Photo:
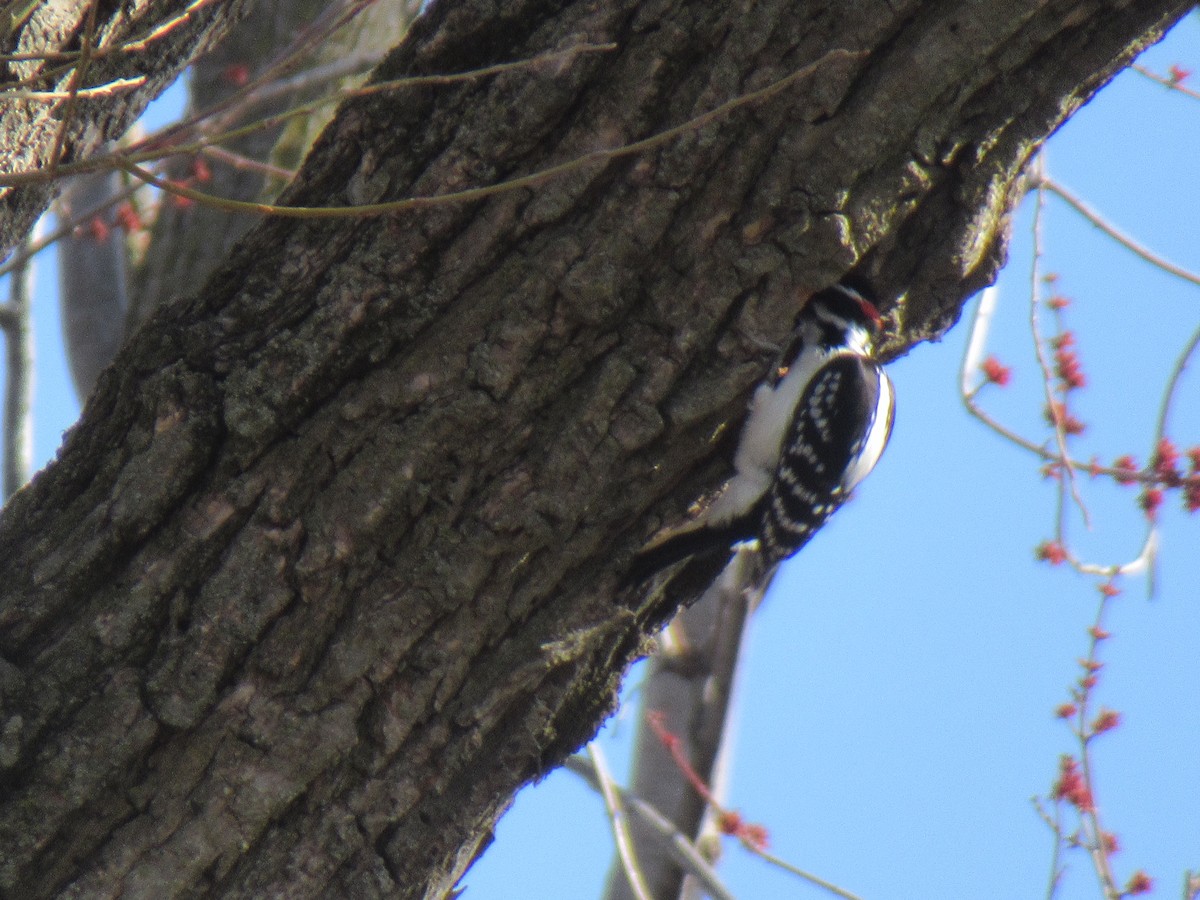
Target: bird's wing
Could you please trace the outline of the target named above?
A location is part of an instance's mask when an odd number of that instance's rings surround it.
[[[886,446],[894,419],[894,394],[890,380],[877,363],[858,355],[844,354],[831,358],[812,378],[795,412],[784,444],[779,469],[764,499],[760,537],[768,566],[797,552],[845,500],[853,488],[872,470]]]

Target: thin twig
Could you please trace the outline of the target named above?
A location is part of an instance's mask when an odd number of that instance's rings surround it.
[[[282,83],[291,91],[308,79],[307,72],[283,82],[265,82],[260,78],[230,98],[202,112],[169,126],[122,149],[93,155],[86,159],[59,166],[56,175],[81,174],[120,167],[125,164],[156,161],[175,155],[189,155],[201,152],[215,144],[229,142],[253,133],[275,127],[294,118],[305,116],[324,106],[339,102],[359,89],[351,88],[309,101],[234,128],[230,125],[251,108],[283,92],[278,86]],[[480,77],[562,61],[582,53],[606,51],[615,46],[582,44],[529,58],[459,73],[396,79],[367,89],[400,90],[416,84],[450,84],[469,81]],[[50,180],[51,176],[40,170],[0,174],[0,186],[18,186]],[[199,195],[212,203],[215,199],[206,195]],[[229,109],[233,99],[238,101],[236,107]],[[351,215],[355,212],[348,208],[346,214]]]
[[[748,585],[755,583],[744,563],[750,548],[741,547],[695,603],[680,611],[662,633],[641,687],[641,709],[665,711],[672,731],[687,745],[686,755],[700,778],[719,797],[723,792],[735,742],[728,738],[733,726],[732,698],[749,619]],[[720,828],[719,817],[711,805],[695,803],[684,772],[661,754],[661,739],[647,716],[642,715],[633,751],[634,762],[629,789],[670,816],[674,825],[700,846],[714,848],[709,860],[715,864],[718,849]],[[691,883],[663,852],[642,856],[647,879],[662,896],[692,896]],[[611,878],[604,895],[620,898],[628,893],[623,883]]]
[[[157,25],[143,38],[108,47],[95,48],[86,55],[84,50],[72,51],[47,51],[10,54],[0,54],[0,63],[23,62],[42,62],[76,64],[86,56],[93,60],[99,60],[111,55],[140,53],[147,49],[151,41],[163,36],[188,19],[197,11],[216,0],[196,0],[178,15]],[[46,76],[47,72],[39,72],[38,77]]]
[[[791,874],[809,882],[828,891],[844,900],[862,900],[859,896],[823,879],[812,873],[797,867],[761,848],[756,847],[743,840],[743,846],[764,861]]]
[[[147,79],[144,75],[130,78],[117,79],[97,86],[64,91],[43,91],[9,90],[0,91],[0,102],[26,101],[31,102],[56,102],[78,98],[106,97],[144,85]]]
[[[652,895],[644,879],[626,819],[623,801],[609,770],[603,752],[594,740],[588,744],[587,749],[594,773],[608,813],[622,870],[629,885],[637,900],[652,900]]]
[[[1004,425],[986,412],[976,400],[987,380],[973,386],[973,381],[986,347],[986,341],[998,295],[991,287],[982,297],[971,321],[968,346],[959,375],[961,398],[969,414],[1011,443],[1050,463],[1065,463],[1076,470],[1085,470],[1094,476],[1102,475],[1124,481],[1133,480],[1150,487],[1161,480],[1150,465],[1137,473],[1109,466],[1101,466],[1064,456],[1061,443],[1057,454],[1042,444],[1036,443]],[[1157,550],[1157,533],[1151,523],[1138,555],[1126,563],[1105,565],[1085,562],[1075,557],[1066,544],[1060,540],[1067,562],[1081,574],[1109,577],[1150,572],[1148,587],[1153,591],[1153,563]],[[1191,354],[1196,349],[1195,342],[1200,336],[1196,335],[1180,357],[1168,390],[1171,394]],[[1062,538],[1061,516],[1063,508],[1060,501],[1056,534]],[[1047,369],[1043,360],[1043,378],[1047,384]],[[1033,291],[1037,291],[1038,279],[1035,273]]]
[[[1155,449],[1159,446],[1160,442],[1166,435],[1171,406],[1179,381],[1188,364],[1200,345],[1200,327],[1193,334],[1178,357],[1169,377],[1156,426]]]
[[[614,43],[596,44],[582,43],[562,50],[540,54],[529,59],[497,64],[466,72],[441,75],[409,76],[398,79],[374,83],[346,91],[344,96],[365,96],[379,93],[424,86],[446,86],[501,74],[509,71],[542,66],[561,61],[566,62],[579,55],[586,53],[609,52],[617,49],[618,45]]]
[[[226,211],[293,218],[314,219],[379,216],[483,199],[525,188],[533,187],[592,166],[656,149],[684,134],[701,128],[741,108],[767,100],[811,74],[830,60],[838,58],[857,58],[860,53],[837,49],[825,54],[818,60],[758,90],[738,96],[680,124],[640,140],[609,149],[592,151],[558,164],[518,177],[490,185],[430,196],[412,197],[383,203],[333,207],[289,207],[220,198],[167,181],[117,155],[112,158],[112,164],[164,191]],[[11,176],[7,179],[0,178],[0,184],[10,183]]]
[[[1140,65],[1134,64],[1129,67],[1145,77],[1162,85],[1194,99],[1200,100],[1200,93],[1186,87],[1179,80],[1166,77],[1157,74]]]
[[[54,174],[65,150],[66,137],[73,115],[78,94],[90,64],[95,34],[98,0],[90,0],[87,10],[85,23],[80,43],[80,58],[71,72],[60,115],[61,120],[46,168],[49,173]]]
[[[216,145],[212,145],[201,150],[201,154],[239,171],[252,171],[271,178],[275,178],[287,181],[295,176],[295,171],[268,163],[259,161]]]
[[[207,6],[220,0],[194,0],[186,8],[177,15],[157,25],[143,38],[137,41],[124,43],[119,49],[123,52],[130,53],[139,53],[145,51],[153,41],[160,39],[183,25],[195,14]]]
[[[1095,801],[1096,794],[1090,751],[1090,740],[1088,732],[1089,704],[1092,690],[1086,686],[1078,692],[1077,733],[1080,744],[1080,765],[1085,783],[1092,799],[1091,808],[1081,811],[1081,818],[1087,833],[1084,844],[1106,897],[1115,900],[1119,895],[1105,843],[1105,832],[1102,826],[1099,809]],[[1104,617],[1110,598],[1108,594],[1102,592],[1093,624],[1090,630],[1090,646],[1085,661],[1093,664],[1098,662],[1097,658]]]
[[[1060,804],[1055,803],[1055,814],[1053,818],[1047,813],[1039,798],[1034,796],[1032,802],[1039,816],[1051,831],[1054,837],[1054,847],[1052,853],[1051,862],[1046,894],[1046,900],[1053,900],[1058,891],[1064,870],[1060,866],[1060,862],[1064,838],[1062,833]]]
[[[240,104],[222,119],[202,119],[207,137],[184,145],[170,144],[171,152],[177,154],[208,152],[219,142],[227,142],[257,131],[272,128],[290,119],[310,114],[321,107],[340,102],[346,98],[427,85],[448,85],[467,82],[512,71],[555,63],[561,64],[581,54],[613,51],[617,44],[590,44],[586,43],[529,58],[447,75],[412,76],[355,88],[347,88],[229,130],[233,122],[253,107],[282,96],[360,72],[379,61],[384,54],[365,54],[302,72],[292,77],[263,84],[246,95]],[[135,162],[161,158],[162,152],[153,149],[158,141],[158,136],[152,136],[137,145],[152,151],[127,157]]]
[[[1090,515],[1079,492],[1076,474],[1066,443],[1065,417],[1067,413],[1066,392],[1061,404],[1056,403],[1052,387],[1053,375],[1045,353],[1045,344],[1039,328],[1039,309],[1042,278],[1040,270],[1043,253],[1042,224],[1045,205],[1045,192],[1041,186],[1044,157],[1038,156],[1039,185],[1036,189],[1033,229],[1033,259],[1031,271],[1030,325],[1036,358],[1041,369],[1048,416],[1051,422],[1059,452],[1056,459],[1065,470],[1065,483],[1060,473],[1056,535],[1060,544],[1065,547],[1065,497],[1067,488],[1083,519],[1085,527],[1090,528]]]
[[[251,81],[212,105],[164,129],[151,139],[170,144],[185,135],[201,134],[210,129],[223,130],[225,124],[244,114],[244,110],[270,98],[277,84],[311,56],[310,49],[327,41],[344,25],[369,4],[359,0],[354,0],[347,11],[345,4],[337,5],[331,4],[317,19],[305,26],[295,39],[261,70]]]
[[[134,182],[101,203],[80,213],[73,213],[69,216],[63,216],[60,206],[58,210],[59,227],[36,238],[27,246],[26,257],[32,257],[63,238],[73,230],[108,210],[113,206],[127,199],[144,187],[140,183]],[[21,262],[20,258],[15,254],[5,263],[0,265],[0,277],[13,273]]]
[[[637,796],[617,786],[616,789],[627,809],[641,819],[666,845],[678,865],[700,881],[706,891],[716,900],[735,900],[734,896],[722,882],[720,878],[686,835],[682,834],[660,811]],[[595,789],[599,790],[596,773],[589,762],[576,754],[568,758],[563,765],[566,769],[581,777]]]
[[[1025,437],[994,418],[978,404],[977,399],[981,386],[960,397],[970,415],[1014,445],[1035,455],[1044,462],[1058,462],[1059,456],[1047,449],[1044,444],[1039,444]],[[1070,463],[1077,469],[1087,471],[1089,475],[1123,479],[1147,485],[1157,484],[1160,480],[1150,467],[1134,472],[1110,466],[1103,466],[1073,458]]]
[[[1181,377],[1189,361],[1200,345],[1200,327],[1194,333],[1178,357],[1167,382],[1156,425],[1148,468],[1153,469],[1153,459],[1166,436],[1171,406]],[[1152,517],[1147,523],[1147,532],[1140,557],[1145,559],[1148,572],[1147,590],[1150,596],[1154,596],[1156,580],[1156,572],[1154,564],[1157,545],[1157,527]]]
[[[1062,199],[1092,224],[1113,239],[1119,244],[1154,266],[1191,283],[1200,286],[1200,275],[1173,263],[1149,249],[1113,226],[1101,215],[1061,184],[1042,174],[1037,176],[1035,186],[1049,191]]]
[[[330,20],[329,12],[338,12],[337,7],[331,7],[317,22],[310,24],[284,53],[251,83],[215,105],[168,127],[134,146],[139,147],[174,143],[181,135],[198,133],[198,124],[204,121],[215,122],[217,116],[231,105],[242,103],[246,97],[251,97],[251,105],[270,98],[279,90],[294,89],[308,76],[303,74],[294,79],[286,79],[282,89],[276,83],[296,62],[305,46],[320,43],[352,14],[344,14],[336,21]],[[11,186],[48,181],[59,175],[84,173],[117,167],[112,162],[113,153],[100,154],[48,171],[44,169],[0,175],[0,185]],[[159,25],[143,39],[114,48],[94,48],[87,58],[93,61],[113,52],[142,48],[184,22],[213,0],[196,0],[179,15]],[[350,61],[339,61],[321,69],[327,72],[350,64],[359,65],[370,63],[366,57],[357,57]],[[341,96],[335,95],[305,106],[304,113],[316,106],[339,100]],[[17,87],[46,80],[48,73],[41,72]],[[159,148],[141,158],[148,160],[161,158],[164,154]],[[70,60],[80,60],[83,54],[74,53],[61,55]],[[198,146],[185,152],[198,152],[208,142],[201,142]],[[353,4],[355,11],[365,6],[362,2]],[[234,115],[243,115],[240,104]],[[78,65],[73,72],[73,78],[79,74]],[[323,30],[318,28],[320,22],[325,22]]]

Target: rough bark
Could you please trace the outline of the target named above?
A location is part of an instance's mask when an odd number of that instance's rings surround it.
[[[19,101],[8,95],[0,107],[0,173],[46,173],[55,166],[85,159],[107,142],[121,136],[149,102],[177,77],[185,66],[217,41],[248,5],[247,0],[198,4],[184,0],[128,0],[122,3],[100,3],[93,0],[58,0],[31,5],[33,10],[23,20],[17,12],[27,4],[9,4],[0,27],[0,48],[21,58],[0,65],[0,91],[79,92],[74,98],[53,103],[35,100]],[[24,237],[57,191],[55,180],[50,178],[4,190],[0,197],[0,255],[6,254]],[[123,79],[129,83],[111,92],[87,94],[88,90],[108,85]],[[79,63],[60,54],[86,54],[86,62]]]
[[[11,501],[0,524],[0,886],[6,896],[445,896],[482,845],[513,793],[591,736],[612,704],[622,670],[670,611],[669,604],[613,594],[623,561],[655,525],[719,483],[726,466],[714,435],[736,418],[803,296],[854,268],[884,296],[896,352],[951,325],[964,298],[994,275],[1022,167],[1042,139],[1189,5],[1178,0],[873,3],[461,1],[436,5],[378,76],[460,71],[589,42],[617,48],[471,82],[361,98],[342,108],[284,200],[300,206],[366,203],[490,183],[651,135],[817,63],[814,73],[645,153],[595,162],[533,188],[379,219],[269,220],[252,230],[198,295],[163,306],[106,371],[56,462]]]

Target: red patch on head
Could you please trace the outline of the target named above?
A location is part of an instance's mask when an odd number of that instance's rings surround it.
[[[882,325],[882,318],[878,310],[872,303],[864,298],[858,297],[860,306],[864,314],[879,327]]]

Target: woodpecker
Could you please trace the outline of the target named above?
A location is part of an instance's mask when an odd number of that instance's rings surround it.
[[[882,324],[876,307],[856,289],[840,284],[815,293],[800,311],[779,368],[754,393],[735,453],[733,478],[700,519],[652,541],[635,556],[627,581],[639,581],[685,558],[722,551],[729,554],[741,544],[757,545],[766,583],[781,561],[797,553],[876,465],[890,437],[894,416],[894,390],[890,379],[873,356],[873,344]]]

